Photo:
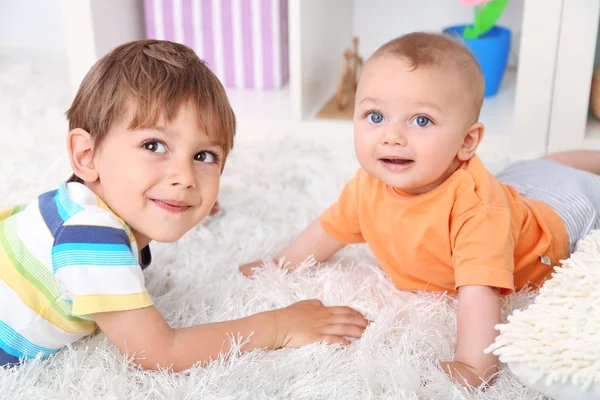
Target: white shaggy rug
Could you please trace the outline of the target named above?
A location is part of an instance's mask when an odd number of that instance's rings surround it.
[[[32,362],[13,370],[0,369],[0,399],[25,399],[311,399],[315,398],[348,399],[543,399],[541,395],[526,388],[506,369],[501,370],[495,384],[485,392],[470,392],[452,383],[438,367],[438,361],[451,359],[455,341],[455,300],[440,295],[403,293],[393,287],[365,246],[353,246],[341,252],[330,266],[316,271],[306,268],[289,276],[269,267],[252,280],[242,277],[236,267],[241,263],[274,254],[337,196],[345,180],[352,176],[355,165],[335,156],[325,145],[283,132],[271,132],[267,143],[246,142],[237,146],[227,163],[220,198],[223,211],[208,219],[176,244],[154,244],[154,263],[146,272],[147,286],[156,304],[171,325],[177,327],[230,319],[287,305],[300,299],[318,298],[328,305],[350,305],[374,321],[360,340],[345,348],[317,344],[295,350],[256,351],[215,361],[207,367],[177,374],[138,371],[126,362],[102,334],[64,350],[52,359]],[[65,148],[67,126],[63,115],[70,102],[65,61],[53,55],[29,55],[0,52],[0,134],[2,139],[0,207],[28,201],[42,191],[53,189],[59,181],[70,174]],[[532,293],[522,293],[508,298],[504,312],[531,303]],[[503,163],[502,155],[482,154],[484,160],[493,171]],[[343,149],[351,160],[352,148]]]

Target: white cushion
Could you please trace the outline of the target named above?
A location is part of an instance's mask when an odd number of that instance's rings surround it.
[[[527,385],[554,399],[576,400],[581,399],[600,399],[600,231],[594,231],[579,242],[577,249],[568,260],[563,261],[563,267],[556,267],[551,279],[544,283],[533,303],[524,310],[518,310],[508,317],[508,323],[496,326],[501,333],[486,351],[499,355],[502,362],[506,363],[512,372]]]

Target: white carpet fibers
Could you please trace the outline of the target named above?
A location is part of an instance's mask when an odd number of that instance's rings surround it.
[[[143,372],[131,367],[102,335],[75,345],[49,360],[33,361],[18,369],[0,371],[0,399],[140,399],[283,398],[306,399],[319,398],[352,399],[356,398],[427,399],[542,399],[541,395],[527,389],[507,370],[501,371],[495,384],[485,392],[469,392],[451,383],[438,368],[438,361],[452,358],[455,336],[455,301],[441,295],[404,293],[396,290],[376,266],[375,260],[364,246],[354,246],[343,251],[330,266],[316,271],[306,268],[292,275],[284,275],[272,265],[252,280],[245,279],[236,271],[239,263],[271,255],[288,241],[337,196],[343,183],[354,171],[351,146],[343,150],[348,156],[340,159],[323,144],[278,131],[267,143],[246,142],[237,147],[228,161],[222,184],[220,199],[223,211],[216,216],[208,219],[177,243],[153,245],[154,261],[146,274],[148,288],[156,304],[169,322],[176,327],[234,318],[286,305],[301,299],[318,298],[328,305],[343,304],[355,307],[374,321],[360,340],[345,349],[316,344],[298,350],[256,351],[217,361],[205,368],[178,374]],[[0,207],[27,201],[40,192],[52,189],[70,174],[64,143],[67,127],[63,115],[70,101],[64,60],[53,56],[35,56],[3,52],[0,56],[0,134],[2,139]],[[531,303],[531,294],[522,293],[508,299],[505,311]],[[500,155],[482,154],[484,161],[495,171],[504,160]]]

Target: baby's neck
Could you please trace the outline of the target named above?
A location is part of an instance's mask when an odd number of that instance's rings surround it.
[[[446,170],[439,178],[432,182],[426,185],[420,187],[407,190],[402,188],[398,188],[394,187],[393,189],[396,193],[407,196],[417,196],[422,195],[431,191],[438,187],[455,173],[459,169],[463,167],[466,161],[462,161],[457,158],[455,158],[450,165]]]

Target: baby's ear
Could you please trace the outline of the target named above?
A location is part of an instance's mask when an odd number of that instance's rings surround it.
[[[77,127],[69,133],[67,145],[72,169],[74,174],[85,182],[95,182],[98,178],[98,174],[95,168],[94,159],[94,142],[90,134],[86,131]]]
[[[465,136],[462,145],[459,150],[457,156],[460,161],[466,161],[473,157],[476,151],[479,144],[483,138],[485,129],[483,123],[477,122],[470,127]]]

